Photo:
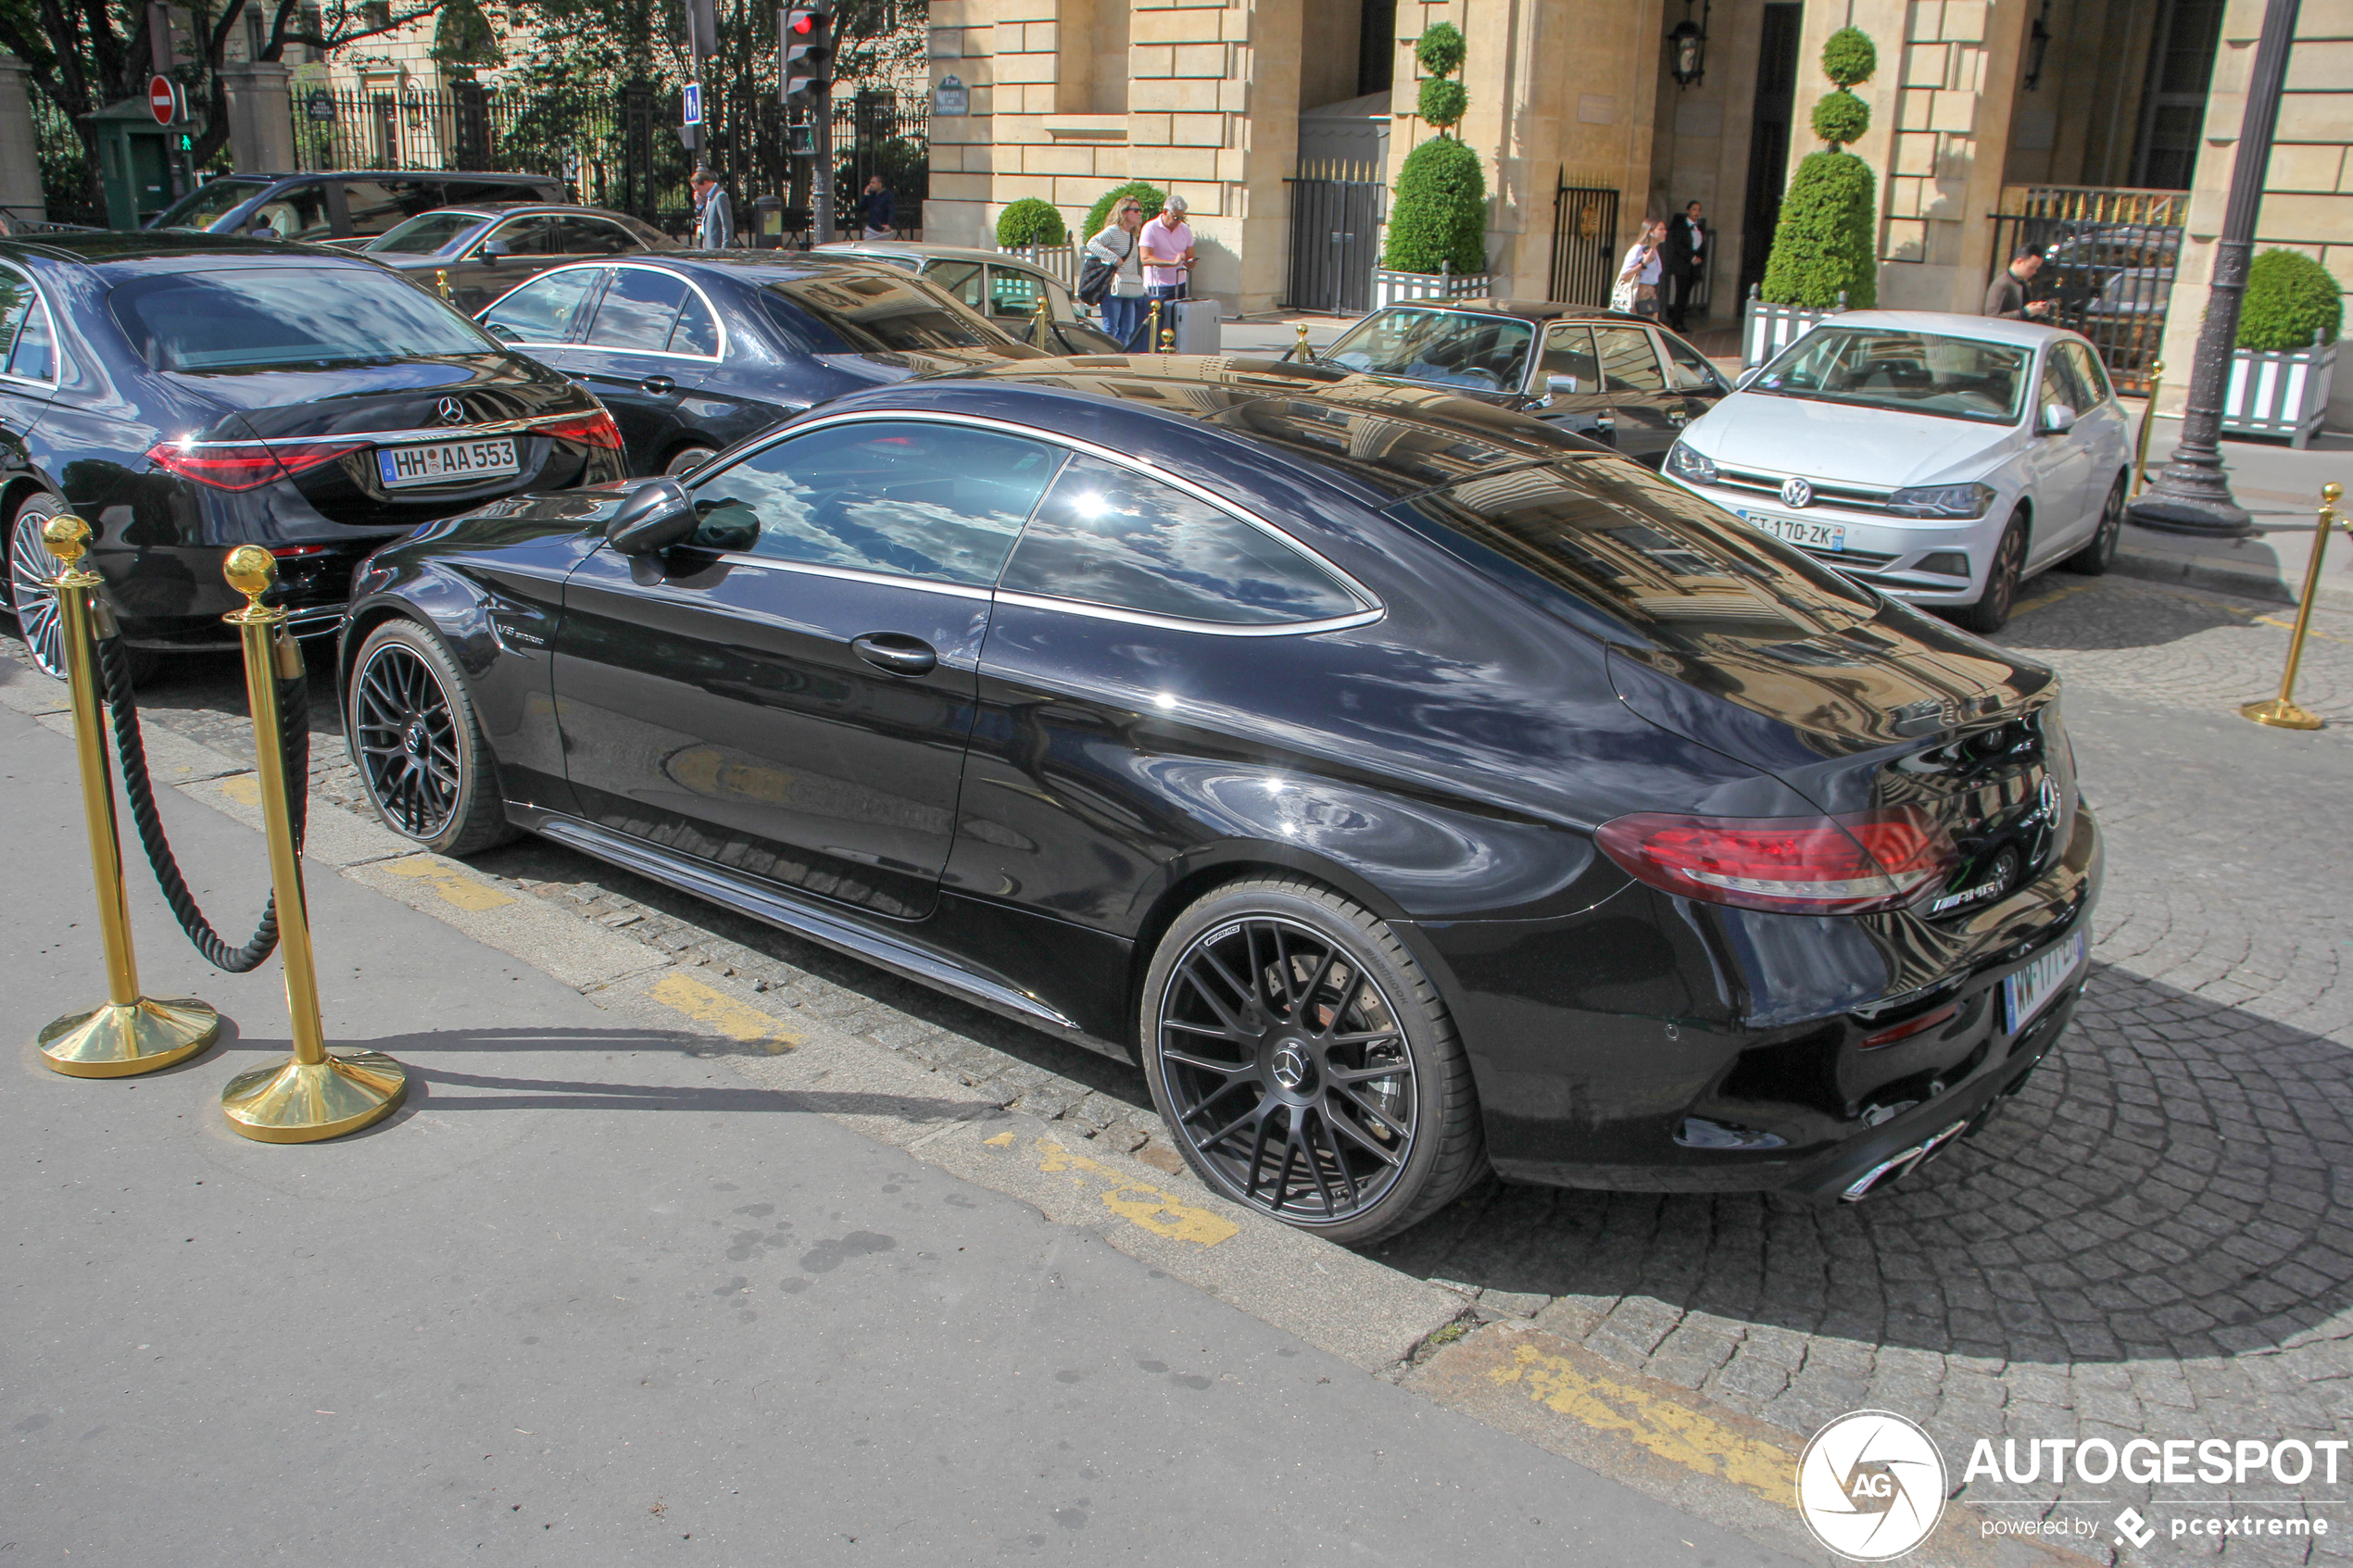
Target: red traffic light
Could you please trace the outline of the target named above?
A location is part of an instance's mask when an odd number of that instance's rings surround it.
[[[788,25],[794,33],[805,36],[814,31],[816,19],[812,12],[802,11],[792,13]]]

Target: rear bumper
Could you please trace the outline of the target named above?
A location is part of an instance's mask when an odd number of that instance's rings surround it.
[[[105,592],[129,646],[154,650],[198,651],[236,647],[236,633],[221,618],[245,603],[225,582],[221,571],[231,546],[100,547],[93,548],[91,561],[107,583]],[[322,634],[338,629],[348,607],[353,571],[366,556],[385,544],[407,536],[408,529],[363,533],[318,547],[317,553],[280,558],[280,583],[263,598],[266,605],[288,609],[290,629],[302,635]]]

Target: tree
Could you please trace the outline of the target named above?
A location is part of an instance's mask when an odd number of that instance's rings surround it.
[[[1876,177],[1866,161],[1843,150],[1869,131],[1869,107],[1848,89],[1871,76],[1876,67],[1876,51],[1867,34],[1848,26],[1830,35],[1822,53],[1822,69],[1834,86],[1817,105],[1810,119],[1814,131],[1830,146],[1803,159],[1783,200],[1761,289],[1765,300],[1813,308],[1834,307],[1843,296],[1850,308],[1870,308],[1876,304]]]
[[[1459,124],[1467,107],[1466,92],[1453,77],[1467,57],[1464,34],[1451,23],[1440,22],[1428,29],[1416,43],[1416,59],[1427,74],[1417,98],[1417,114],[1440,133],[1413,149],[1400,170],[1381,265],[1392,270],[1434,273],[1449,268],[1463,274],[1485,272],[1486,194],[1481,158],[1449,130]]]

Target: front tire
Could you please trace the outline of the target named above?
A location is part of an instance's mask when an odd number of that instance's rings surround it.
[[[1435,986],[1388,923],[1335,891],[1302,878],[1281,877],[1228,883],[1185,909],[1160,941],[1147,977],[1140,1022],[1141,1052],[1154,1102],[1189,1164],[1214,1191],[1269,1216],[1346,1244],[1366,1243],[1411,1226],[1455,1198],[1487,1170],[1476,1094],[1453,1021]]]
[[[1980,598],[1974,605],[1957,607],[1948,612],[1955,622],[1966,630],[1986,636],[2000,632],[2010,617],[2023,573],[2028,540],[2026,517],[2022,508],[2013,514],[1998,544]]]
[[[371,803],[387,826],[429,850],[458,857],[488,847],[512,835],[498,793],[496,764],[461,674],[436,637],[412,621],[395,620],[376,627],[357,655],[345,703],[347,744]]]
[[[2102,575],[2109,571],[2116,558],[2125,514],[2126,477],[2120,472],[2111,485],[2093,537],[2060,564],[2070,572],[2086,575]]]
[[[56,593],[49,585],[60,564],[47,549],[42,532],[49,521],[67,510],[61,499],[44,493],[35,493],[18,510],[9,525],[7,582],[10,606],[15,612],[20,633],[37,668],[59,681],[68,677],[63,650],[63,630]]]

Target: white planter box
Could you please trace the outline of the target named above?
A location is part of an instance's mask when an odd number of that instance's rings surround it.
[[[1763,303],[1755,285],[1743,306],[1742,344],[1742,365],[1744,370],[1765,363],[1802,336],[1818,321],[1844,311],[1844,294],[1836,307],[1820,308]]]
[[[2338,345],[2332,344],[2295,351],[2234,350],[2223,410],[2222,432],[2230,435],[2287,436],[2294,447],[2303,448],[2319,430],[2328,406]]]
[[[1073,242],[1054,246],[997,246],[1000,254],[1012,255],[1030,263],[1058,280],[1067,288],[1075,289],[1080,264],[1079,246]]]
[[[1491,274],[1416,273],[1376,268],[1372,270],[1372,308],[1419,300],[1491,297],[1493,290]]]

